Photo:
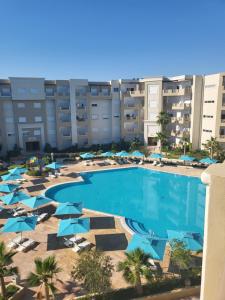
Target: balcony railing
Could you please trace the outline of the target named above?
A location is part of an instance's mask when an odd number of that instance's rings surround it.
[[[87,133],[89,132],[85,131],[78,130],[78,135],[83,136],[87,136],[89,134]]]
[[[176,96],[190,94],[192,90],[191,87],[185,87],[187,88],[172,89],[173,88],[169,89],[164,89],[163,91],[163,95],[166,96]]]
[[[225,134],[220,134],[220,138],[225,139]]]
[[[87,105],[83,103],[77,103],[76,106],[77,109],[86,109]]]
[[[186,103],[182,102],[180,103],[173,103],[172,105],[172,109],[177,110],[181,110],[188,109],[192,106],[191,105],[190,103]]]
[[[134,102],[124,102],[124,107],[127,108],[134,108],[136,105],[136,103]]]
[[[64,106],[59,106],[59,109],[65,111],[66,110],[70,110],[70,105],[62,105]]]
[[[190,118],[188,117],[182,117],[178,118],[178,123],[182,124],[189,123],[190,122]]]
[[[221,118],[221,123],[225,123],[225,119],[223,118]]]
[[[60,120],[62,123],[66,123],[71,122],[71,118],[60,118]]]
[[[137,97],[140,96],[144,96],[145,92],[144,90],[136,90],[134,91],[130,91],[130,95],[133,96]]]
[[[87,117],[84,117],[76,116],[76,120],[79,122],[82,122],[87,121]]]

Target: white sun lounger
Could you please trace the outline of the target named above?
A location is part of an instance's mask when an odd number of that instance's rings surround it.
[[[81,250],[81,248],[76,244],[75,243],[72,249],[75,253],[79,253]]]
[[[81,250],[83,250],[91,247],[91,243],[88,241],[86,240],[84,241],[80,243],[79,242],[79,246],[78,244],[79,248],[81,248]]]
[[[24,209],[20,209],[22,210],[19,210],[13,213],[14,218],[15,217],[20,216],[27,213],[28,212]]]
[[[8,243],[7,246],[9,249],[13,249],[17,248],[20,244],[26,241],[26,238],[21,237],[23,238],[20,237],[22,236],[19,236],[15,238]]]
[[[64,238],[64,245],[67,247],[73,247],[73,246],[78,244],[84,239],[80,236],[75,236],[71,238],[70,239]]]
[[[48,217],[48,213],[43,213],[39,215],[38,214],[37,222],[39,223],[43,221]]]
[[[35,241],[31,239],[30,239],[26,241],[21,244],[17,249],[17,251],[21,252],[25,252],[32,248],[35,244]]]
[[[151,270],[156,271],[157,269],[157,265],[156,267],[155,263],[153,259],[149,259],[148,262],[149,262],[151,266],[150,267]]]

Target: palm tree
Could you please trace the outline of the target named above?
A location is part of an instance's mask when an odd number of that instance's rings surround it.
[[[53,280],[56,274],[60,272],[61,270],[57,265],[57,263],[55,259],[55,256],[50,256],[42,260],[41,258],[36,258],[35,261],[35,273],[31,272],[28,277],[28,284],[31,286],[40,286],[40,288],[44,287],[45,291],[45,299],[48,300],[50,299],[50,293],[49,295],[50,290],[53,295],[55,294],[56,288],[53,283]]]
[[[162,125],[160,126],[165,127],[170,121],[170,117],[168,113],[162,111],[162,113],[161,111],[157,117],[157,124]]]
[[[6,248],[4,242],[0,242],[0,277],[1,291],[3,298],[3,299],[7,299],[6,290],[5,284],[4,277],[9,276],[11,276],[15,274],[18,274],[18,270],[17,267],[12,267],[11,265],[13,261],[12,262],[12,258],[15,254],[15,252],[11,251],[6,251]]]
[[[211,137],[209,141],[208,139],[204,145],[204,146],[210,153],[210,158],[212,159],[215,153],[216,154],[218,155],[221,150],[221,147],[219,143],[216,138],[217,137]]]
[[[159,140],[159,144],[160,154],[162,151],[162,146],[166,143],[167,139],[167,137],[165,133],[161,132],[157,132],[156,134],[156,138],[158,142]]]
[[[182,270],[183,271],[187,270],[190,268],[192,259],[191,256],[191,251],[186,248],[186,244],[182,241],[175,239],[170,243],[171,249],[171,262],[178,267],[180,274]]]
[[[152,272],[150,269],[150,265],[148,261],[150,257],[150,255],[146,253],[139,248],[138,248],[130,252],[126,253],[125,252],[126,258],[123,262],[119,262],[118,267],[118,271],[122,271],[124,279],[129,283],[130,283],[135,286],[137,291],[138,295],[141,295],[143,291],[141,279],[142,279],[142,277],[148,280],[150,280],[153,276]]]

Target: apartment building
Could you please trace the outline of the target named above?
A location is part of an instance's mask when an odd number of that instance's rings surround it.
[[[69,80],[46,80],[43,78],[13,78],[0,80],[0,134],[1,154],[13,149],[15,145],[19,146],[24,152],[29,152],[42,151],[47,143],[59,149],[65,149],[76,144],[80,147],[89,146],[95,144],[107,144],[113,142],[119,142],[122,137],[126,140],[131,140],[137,137],[143,140],[143,113],[144,97],[138,92],[140,83],[136,80],[114,80],[110,82],[90,82],[86,80],[73,79]]]
[[[0,136],[1,154],[5,153],[16,145],[26,152],[42,151],[46,143],[61,150],[76,144],[81,148],[95,144],[107,144],[113,142],[118,142],[122,139],[129,141],[137,138],[150,146],[157,147],[157,133],[161,130],[157,122],[157,117],[161,111],[165,111],[170,117],[170,121],[167,127],[168,140],[170,144],[176,146],[181,144],[184,139],[191,142],[193,149],[204,148],[204,143],[213,136],[217,138],[225,149],[225,73],[209,75],[185,75],[173,77],[152,77],[141,79],[124,80],[124,79],[105,82],[91,82],[86,79],[54,80],[46,80],[42,78],[20,78],[14,77],[0,80]]]
[[[220,142],[221,146],[225,149],[225,73],[218,73],[220,74],[206,75],[204,78],[204,82],[203,105],[202,122],[201,139],[201,147],[203,147],[207,140],[208,140],[212,137],[216,137],[219,142]]]
[[[181,76],[166,78],[167,77],[149,78],[145,78],[145,89],[146,93],[145,98],[144,139],[146,144],[150,146],[157,146],[156,133],[160,131],[160,127],[157,123],[157,117],[161,111],[165,111],[170,117],[170,122],[167,126],[168,142],[173,145],[180,145],[184,139],[185,139],[191,142],[194,149],[198,149],[200,146],[201,120],[200,116],[202,108],[202,90],[203,80],[202,76]]]

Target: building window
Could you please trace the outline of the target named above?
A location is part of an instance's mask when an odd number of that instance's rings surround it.
[[[98,95],[98,91],[97,88],[91,88],[91,95],[93,96],[97,96]]]
[[[203,115],[203,118],[213,118],[213,116],[209,115]]]
[[[18,90],[18,94],[23,95],[25,95],[27,91],[26,88],[18,88],[17,92]]]
[[[97,105],[98,104],[94,103],[93,102],[92,107],[97,107]]]
[[[117,115],[114,115],[114,118],[119,118],[121,116]]]
[[[33,134],[35,135],[33,136],[40,136],[41,135],[41,131],[39,130],[34,130]]]
[[[92,120],[97,120],[98,119],[98,115],[94,114],[92,114],[91,117]]]
[[[111,117],[109,115],[103,114],[102,117],[102,119],[109,119]]]
[[[34,120],[35,118],[35,122],[42,122],[42,117],[40,116],[35,116]]]
[[[26,121],[26,117],[19,117],[19,123],[25,123]]]
[[[41,103],[37,102],[35,102],[34,104],[33,102],[33,107],[38,109],[41,108]]]
[[[5,87],[1,89],[1,96],[7,96],[5,97],[11,96],[11,92],[10,88],[6,87]]]
[[[98,132],[100,130],[97,128],[92,128],[92,132]]]
[[[37,95],[39,92],[40,91],[36,88],[30,88],[30,93],[34,95]]]
[[[17,107],[20,108],[25,108],[25,103],[17,103]]]
[[[46,87],[45,90],[46,96],[54,96],[54,88],[52,87]]]
[[[119,88],[113,88],[113,92],[119,92]]]
[[[216,101],[212,100],[205,100],[204,103],[214,103]]]

